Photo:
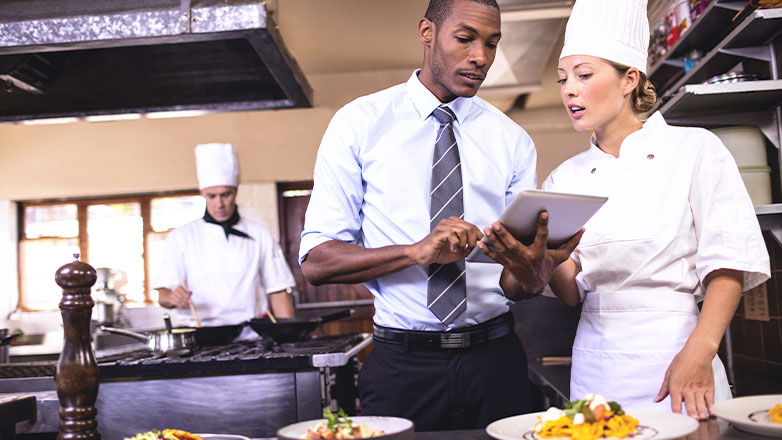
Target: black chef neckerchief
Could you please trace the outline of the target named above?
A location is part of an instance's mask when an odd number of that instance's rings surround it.
[[[230,234],[245,238],[252,239],[252,237],[245,233],[232,227],[237,224],[240,218],[238,213],[238,209],[235,207],[234,212],[230,218],[225,221],[221,222],[214,219],[206,209],[203,219],[208,223],[214,224],[222,227],[225,234],[227,240]]]

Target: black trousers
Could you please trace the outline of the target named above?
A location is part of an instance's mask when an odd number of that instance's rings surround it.
[[[358,383],[363,415],[378,415],[403,417],[414,421],[416,431],[479,429],[498,419],[530,411],[530,395],[528,381],[526,355],[517,336],[512,333],[497,339],[465,349],[425,349],[409,347],[376,339],[373,343],[373,350],[359,373]]]

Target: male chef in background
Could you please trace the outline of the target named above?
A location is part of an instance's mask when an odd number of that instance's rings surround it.
[[[240,217],[236,203],[239,170],[234,146],[230,144],[211,143],[198,145],[195,150],[197,171],[200,192],[206,201],[206,210],[203,217],[172,230],[166,239],[165,250],[154,284],[159,293],[159,303],[164,307],[178,309],[180,321],[196,324],[189,306],[192,302],[202,325],[212,326],[237,324],[248,319],[261,316],[271,311],[275,317],[293,317],[293,308],[289,292],[296,283],[278,244],[266,227],[258,222]]]

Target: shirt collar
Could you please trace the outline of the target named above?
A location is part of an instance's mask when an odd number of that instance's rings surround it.
[[[435,108],[443,103],[428,89],[421,82],[418,76],[421,69],[418,69],[413,72],[406,85],[408,93],[421,119],[426,119],[431,115]],[[473,98],[458,97],[447,104],[455,114],[457,123],[460,124],[467,116],[471,107]]]
[[[643,139],[650,131],[654,131],[659,127],[667,126],[667,124],[660,112],[658,111],[653,114],[645,121],[640,129],[628,135],[623,142],[621,147],[625,153],[632,148],[630,142],[634,142],[639,139]],[[613,158],[613,156],[603,151],[598,147],[594,133],[590,136],[590,151],[594,154],[604,157],[608,157]]]

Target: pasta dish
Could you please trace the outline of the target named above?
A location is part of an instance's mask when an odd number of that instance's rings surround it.
[[[534,431],[537,436],[548,439],[553,438],[568,438],[572,440],[593,440],[605,437],[623,438],[635,433],[638,427],[638,420],[626,414],[617,402],[606,402],[602,396],[589,394],[583,399],[567,403],[564,410],[553,407],[548,409],[543,415],[538,417],[538,421],[535,425]]]
[[[771,418],[771,420],[775,423],[782,424],[782,404],[778,404],[773,407],[774,408],[769,409],[769,414]]]

